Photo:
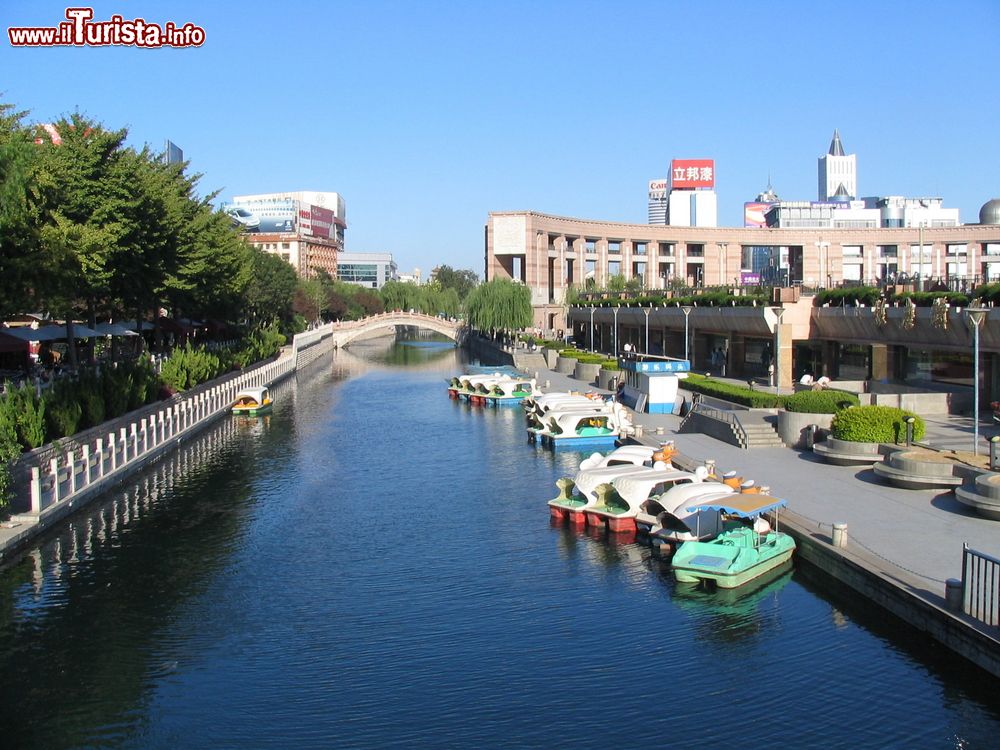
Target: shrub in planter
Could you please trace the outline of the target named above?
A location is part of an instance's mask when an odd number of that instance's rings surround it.
[[[785,409],[791,412],[821,414],[834,414],[847,407],[860,405],[857,395],[845,391],[833,390],[823,390],[821,391],[801,391],[783,399]]]
[[[616,371],[620,369],[617,359],[601,359],[600,362],[602,369],[608,370],[612,370]]]
[[[914,441],[923,438],[926,428],[924,421],[912,412],[893,407],[873,405],[846,409],[837,413],[832,422],[831,433],[834,438],[852,442],[872,442],[876,443],[897,442],[906,435],[905,418],[914,417],[913,434]]]
[[[778,395],[761,390],[755,390],[717,381],[711,378],[694,374],[690,374],[683,382],[682,387],[690,391],[748,406],[752,408],[774,408],[781,405],[782,399]]]

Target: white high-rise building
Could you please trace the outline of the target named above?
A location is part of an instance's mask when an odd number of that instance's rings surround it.
[[[664,179],[658,179],[656,180],[650,180],[648,184],[648,223],[663,225],[667,224],[668,197],[668,180]]]
[[[835,130],[828,153],[818,159],[818,201],[843,200],[852,200],[858,197],[857,186],[857,163],[855,154],[846,155],[841,142],[838,130]]]

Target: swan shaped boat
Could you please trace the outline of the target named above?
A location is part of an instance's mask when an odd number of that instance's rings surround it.
[[[237,392],[231,409],[233,414],[237,415],[254,416],[270,413],[273,407],[273,402],[266,386],[245,388]]]
[[[618,403],[596,405],[596,407],[572,407],[564,410],[554,409],[542,417],[540,426],[528,426],[529,440],[536,440],[553,447],[576,447],[590,444],[611,445],[621,436],[629,433],[632,429],[631,418],[626,408]]]
[[[558,496],[548,502],[551,517],[556,520],[568,520],[574,524],[586,522],[583,508],[596,502],[597,498],[593,491],[597,486],[630,471],[651,467],[655,448],[643,445],[626,445],[615,449],[604,455],[596,452],[582,460],[574,477],[563,477],[556,481],[559,492]]]
[[[650,497],[663,495],[675,486],[700,483],[704,482],[709,472],[700,466],[698,472],[688,472],[669,468],[664,464],[658,464],[651,469],[620,476],[594,490],[599,502],[584,508],[587,526],[605,526],[611,532],[637,531],[637,516]]]

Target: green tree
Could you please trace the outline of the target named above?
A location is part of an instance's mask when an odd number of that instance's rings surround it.
[[[469,323],[480,330],[487,331],[513,331],[532,326],[533,315],[530,290],[525,286],[506,279],[494,279],[479,286],[471,292],[465,302],[466,312]]]
[[[256,328],[263,327],[271,323],[286,323],[291,321],[293,313],[293,298],[298,279],[291,265],[278,256],[258,249],[251,249],[251,279],[247,286],[245,297],[245,313],[250,326]]]
[[[318,321],[327,308],[326,303],[327,290],[322,280],[318,278],[312,279],[299,279],[297,285],[293,299],[293,309],[297,314],[301,315],[308,321]]]
[[[0,102],[0,316],[24,311],[26,306],[34,306],[37,302],[29,296],[42,280],[41,275],[46,265],[38,240],[40,197],[34,187],[38,160],[36,147],[31,141],[30,133],[20,122],[27,113],[15,111],[13,105]]]
[[[457,270],[448,265],[442,265],[435,269],[433,273],[434,280],[444,289],[453,289],[457,294],[459,300],[463,301],[478,284],[479,280],[477,275],[474,271],[462,269]]]

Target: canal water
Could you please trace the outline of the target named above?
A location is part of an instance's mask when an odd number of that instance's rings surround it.
[[[277,407],[268,419],[225,419],[0,572],[0,746],[15,748],[321,748],[633,747],[714,748],[725,746],[855,748],[995,748],[1000,734],[1000,702],[994,681],[800,565],[736,595],[693,591],[675,584],[668,568],[644,544],[551,526],[546,507],[557,478],[572,471],[580,454],[548,451],[527,443],[519,408],[485,409],[448,401],[444,379],[464,367],[452,346],[425,340],[395,344],[368,342],[325,358],[275,388]]]

